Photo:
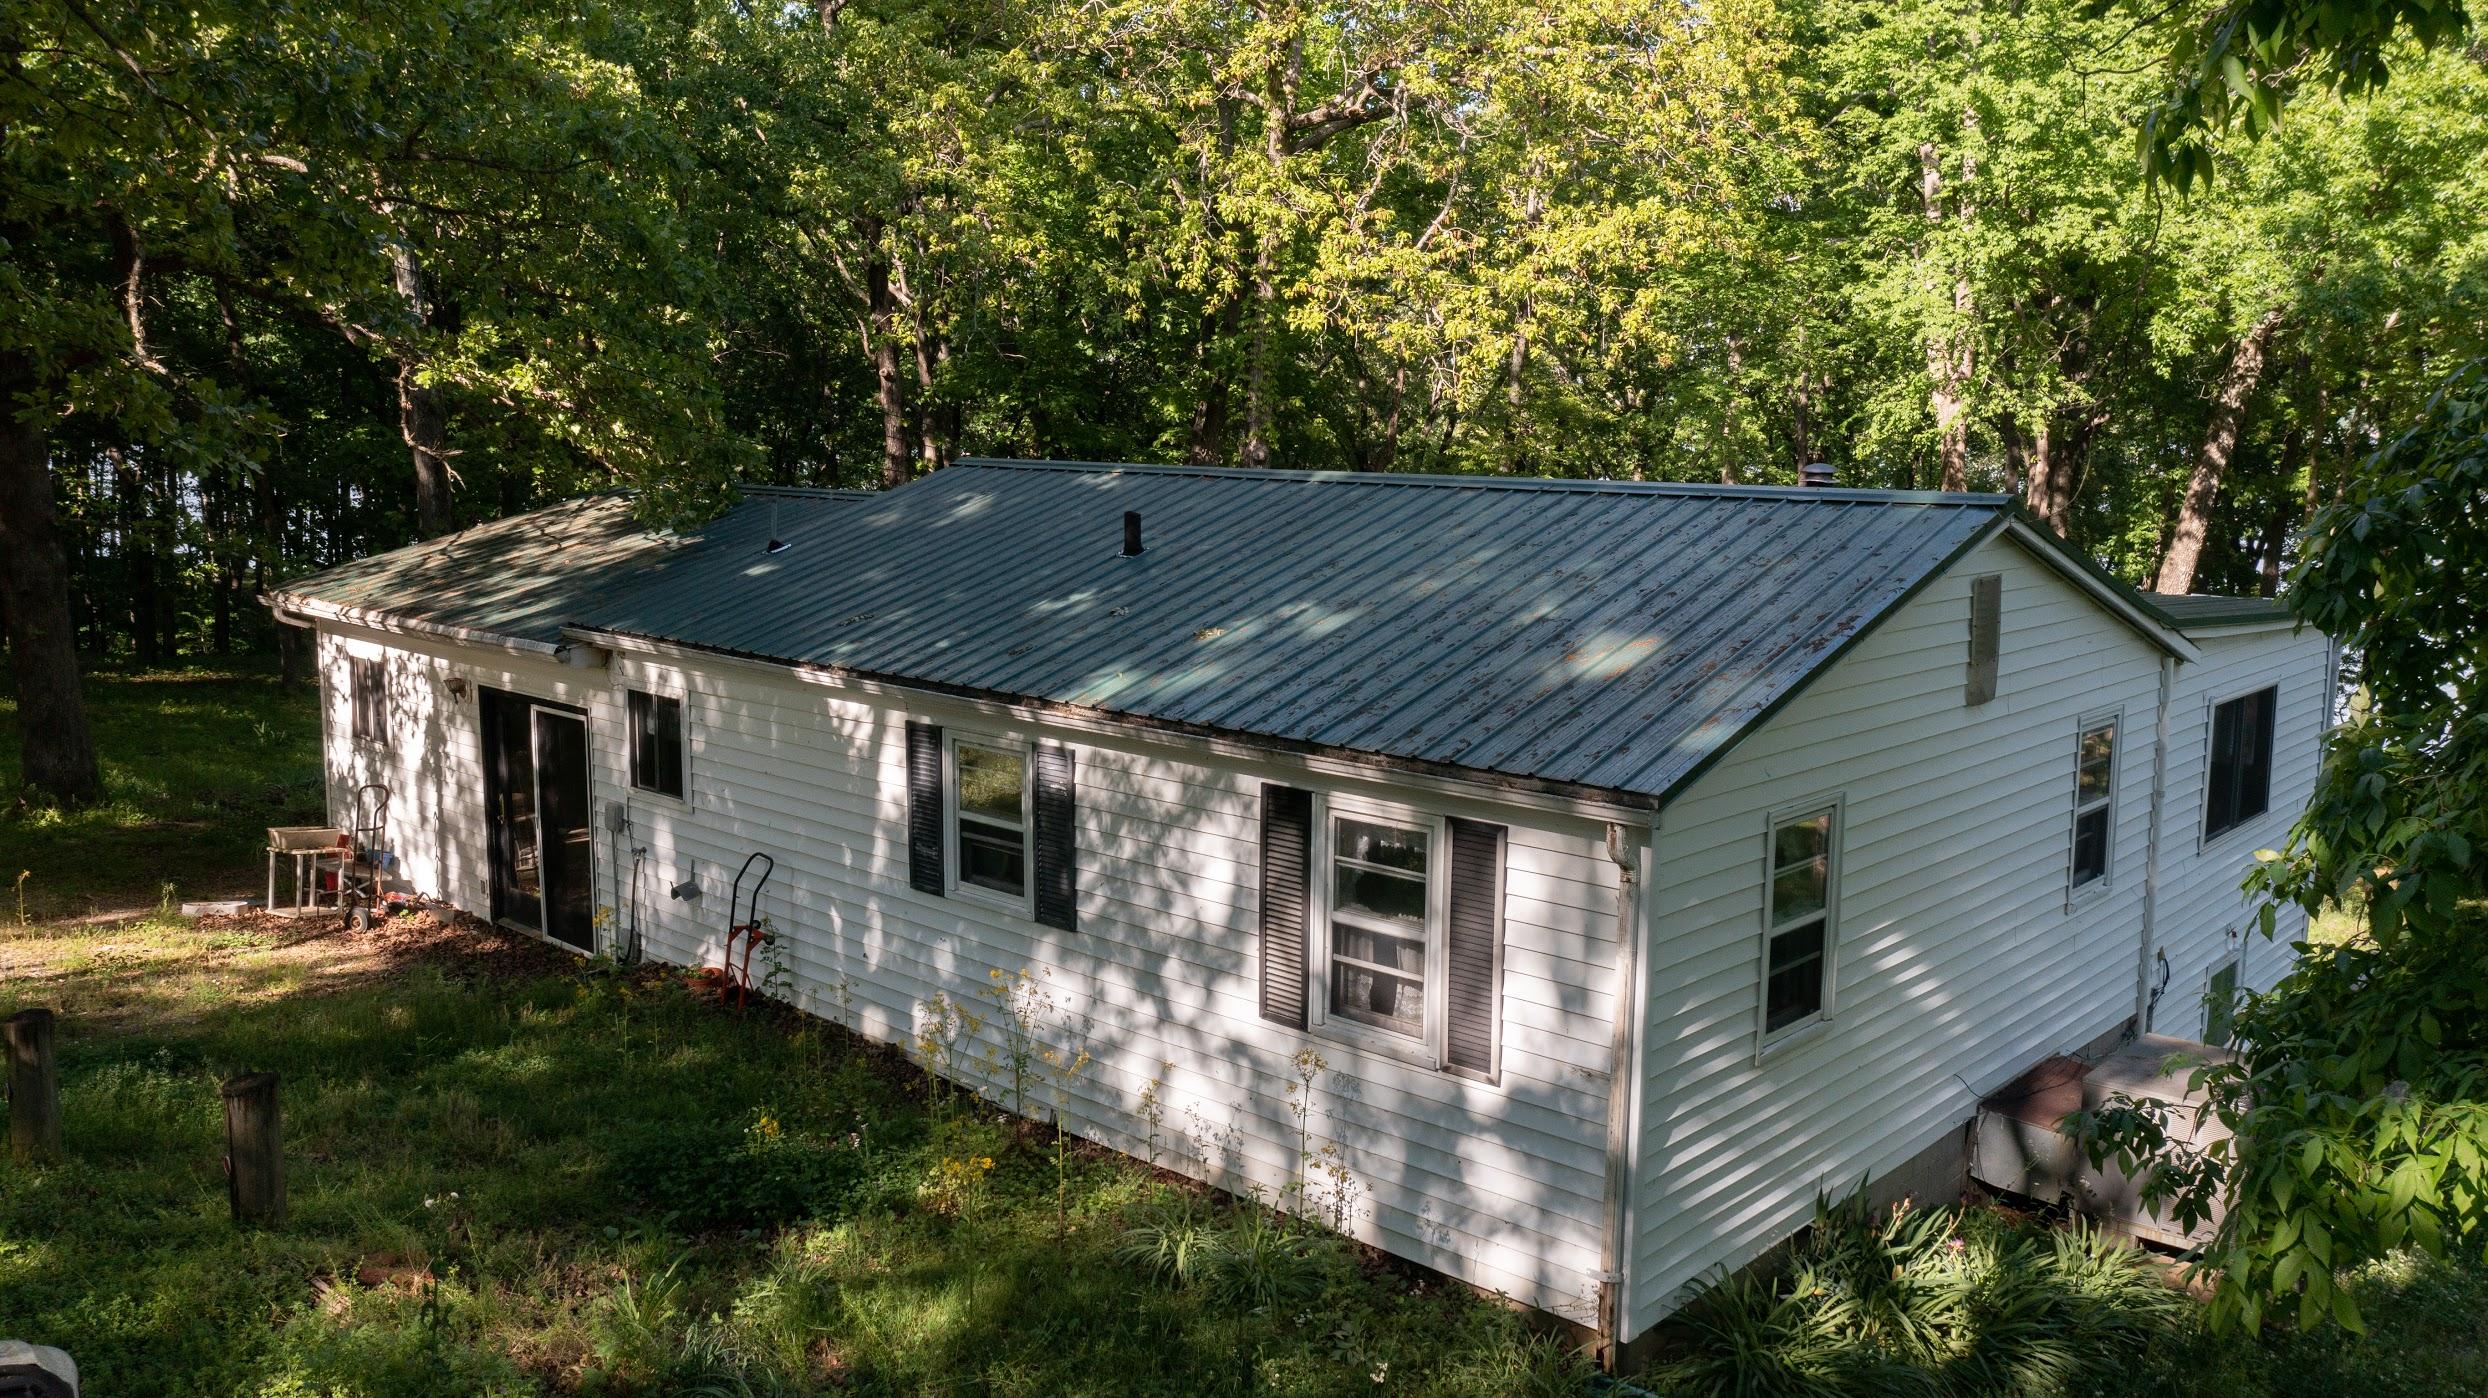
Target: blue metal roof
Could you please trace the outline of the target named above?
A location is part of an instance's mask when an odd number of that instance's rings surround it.
[[[480,551],[467,534],[304,580],[286,592],[360,607],[542,632],[555,613],[579,628],[878,678],[897,684],[1092,712],[1142,723],[1647,804],[1661,800],[2012,510],[2003,496],[966,460],[887,494],[761,492],[704,529],[626,549],[586,540],[514,570],[400,565],[400,555]],[[1123,512],[1143,515],[1144,553],[1120,556]],[[502,522],[520,540],[543,537],[521,521]]]

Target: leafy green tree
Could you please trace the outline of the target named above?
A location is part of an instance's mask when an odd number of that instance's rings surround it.
[[[2138,123],[2143,168],[2153,180],[2173,182],[2180,190],[2211,180],[2219,137],[2236,128],[2256,138],[2278,126],[2285,106],[2310,78],[2324,89],[2354,97],[2383,89],[2402,54],[2395,45],[2406,39],[2424,48],[2455,48],[2476,29],[2465,0],[2195,0],[2166,4],[2129,0],[2127,6],[2166,58],[2166,87]]]
[[[2270,936],[2274,904],[2365,909],[2366,934],[2336,948],[2311,948],[2270,995],[2250,997],[2237,1018],[2238,1060],[2201,1070],[2195,1080],[2228,1135],[2199,1149],[2173,1128],[2168,1106],[2121,1101],[2079,1124],[2094,1158],[2150,1165],[2149,1190],[2189,1222],[2227,1208],[2201,1265],[2216,1285],[2215,1317],[2251,1328],[2286,1306],[2306,1325],[2332,1319],[2358,1329],[2361,1317],[2335,1272],[2410,1245],[2438,1255],[2488,1234],[2488,967],[2480,949],[2488,918],[2488,715],[2482,707],[2488,652],[2476,602],[2488,574],[2488,362],[2475,361],[2448,377],[2414,426],[2366,461],[2348,492],[2315,516],[2289,596],[2298,616],[2344,641],[2354,695],[2346,718],[2328,736],[2315,795],[2282,851],[2271,852],[2249,886],[2265,895],[2264,930]]]

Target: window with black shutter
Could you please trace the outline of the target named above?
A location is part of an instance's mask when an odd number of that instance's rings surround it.
[[[931,724],[907,724],[910,883],[920,891],[1005,904],[1046,925],[1075,931],[1077,916],[1077,789],[1075,753],[1069,746],[968,733],[948,733]]]
[[[384,662],[380,658],[356,658],[350,659],[349,670],[352,735],[357,742],[382,743],[387,740],[388,718],[388,702]]]
[[[2277,687],[2267,688],[2216,704],[2212,715],[2205,805],[2204,840],[2214,839],[2264,813],[2269,807]]]
[[[1493,1082],[1499,1074],[1504,828],[1341,795],[1322,796],[1275,785],[1263,788],[1261,967],[1262,1015],[1274,1021],[1392,1051],[1462,1075]]]
[[[682,699],[635,689],[628,692],[628,708],[631,731],[630,759],[632,784],[636,789],[680,799],[685,791]]]

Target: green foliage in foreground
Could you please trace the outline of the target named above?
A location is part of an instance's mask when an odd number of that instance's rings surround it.
[[[1775,1273],[1730,1275],[1701,1290],[1678,1320],[1685,1352],[1651,1376],[1657,1388],[1691,1394],[1775,1394],[1803,1398],[1866,1394],[2036,1394],[2074,1391],[2125,1369],[2154,1341],[2176,1332],[2192,1308],[2151,1260],[2086,1227],[2052,1231],[2020,1225],[1996,1214],[1952,1208],[1875,1210],[1857,1196],[1840,1205],[1819,1204],[1814,1227],[1792,1257]]]
[[[2344,641],[2355,691],[2347,718],[2327,736],[2315,794],[2283,850],[2269,854],[2249,884],[2273,905],[2292,902],[2314,914],[2335,903],[2365,909],[2366,935],[2308,957],[2269,997],[2251,998],[2237,1018],[2238,1062],[2205,1067],[2195,1077],[2230,1136],[2197,1151],[2157,1104],[2118,1101],[2082,1124],[2094,1156],[2154,1162],[2153,1188],[2181,1217],[2202,1218],[2224,1197],[2229,1207],[2204,1262],[2215,1284],[2214,1319],[2255,1329],[2272,1313],[2360,1328],[2364,1319],[2352,1294],[2334,1284],[2335,1271],[2411,1245],[2431,1255],[2488,1242],[2488,923],[2476,901],[2488,883],[2488,645],[2478,621],[2488,566],[2488,362],[2474,362],[2447,378],[2416,426],[2371,458],[2346,494],[2316,516],[2292,582],[2291,605],[2302,618]]]
[[[2479,1350],[2478,1318],[2488,1306],[2488,1265],[2434,1261],[2406,1253],[2341,1275],[2375,1322],[2372,1336],[2276,1328],[2256,1339],[2214,1331],[2159,1261],[2082,1228],[2062,1228],[1991,1209],[1942,1208],[1878,1214],[1853,1201],[1820,1210],[1816,1225],[1772,1271],[1724,1277],[1703,1288],[1662,1332],[1669,1345],[1662,1363],[1639,1382],[1663,1395],[1810,1395],[2078,1394],[2141,1398],[2316,1398],[2488,1394],[2488,1357]]]
[[[1078,1149],[1068,1155],[1063,1222],[1050,1143],[959,1098],[928,1107],[912,1071],[834,1029],[719,1013],[671,989],[559,969],[463,982],[417,966],[343,993],[224,1004],[195,1019],[104,1038],[67,1019],[62,1071],[67,1163],[0,1174],[0,1310],[9,1330],[70,1348],[97,1393],[984,1392],[1330,1393],[1391,1388],[1447,1393],[1579,1390],[1578,1361],[1527,1334],[1518,1316],[1452,1286],[1367,1264],[1337,1238],[1178,1193],[1136,1162]],[[293,1222],[283,1234],[236,1234],[225,1217],[217,1079],[245,1067],[283,1074]],[[1160,1281],[1116,1256],[1127,1225],[1188,1208],[1232,1244],[1217,1284]],[[172,923],[113,929],[114,944],[206,961],[210,937]],[[718,1156],[652,1154],[647,1143],[677,1129]],[[725,1214],[774,1220],[766,1226],[704,1227]],[[677,1205],[716,1195],[696,1222]]]

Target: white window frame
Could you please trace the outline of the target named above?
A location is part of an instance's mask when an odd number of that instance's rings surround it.
[[[620,682],[620,712],[624,731],[621,749],[625,787],[633,801],[649,801],[686,810],[692,806],[693,782],[692,722],[687,687],[680,675],[667,673],[645,673]],[[682,788],[680,797],[639,785],[636,758],[637,729],[631,714],[630,694],[635,691],[645,693],[656,699],[670,699],[678,704],[681,716],[679,738]]]
[[[1834,792],[1775,808],[1766,815],[1758,874],[1760,889],[1753,1018],[1756,1063],[1789,1046],[1820,1034],[1833,1021],[1837,1008],[1841,887],[1844,873],[1845,792]],[[1780,828],[1827,810],[1831,817],[1826,836],[1826,864],[1821,1006],[1813,1016],[1775,1031],[1768,1028],[1768,1003],[1771,943],[1775,932],[1774,885],[1776,838]]]
[[[1449,828],[1445,816],[1404,805],[1360,796],[1315,792],[1312,804],[1315,824],[1308,905],[1307,1027],[1316,1034],[1439,1071],[1445,1067],[1448,1017]],[[1343,816],[1426,830],[1428,838],[1424,987],[1424,1034],[1422,1040],[1330,1012],[1333,928],[1332,907],[1335,897],[1335,819]]]
[[[1026,738],[946,729],[943,735],[943,851],[945,884],[949,895],[1032,919],[1036,871],[1033,835],[1034,770],[1034,744]],[[1020,830],[1023,852],[1022,890],[1016,896],[962,879],[959,843],[959,750],[962,745],[1000,754],[1016,754],[1022,766]]]
[[[2279,742],[2284,685],[2278,678],[2266,678],[2227,692],[2214,692],[2205,696],[2200,728],[2202,761],[2193,823],[2198,854],[2238,840],[2271,815],[2275,807],[2269,788],[2265,810],[2242,820],[2216,835],[2208,833],[2209,800],[2213,774],[2215,730],[2219,708],[2270,689],[2274,694],[2271,741],[2271,777],[2277,780],[2281,747]]]
[[[2109,894],[2115,882],[2117,808],[2127,726],[2123,709],[2096,711],[2077,720],[2073,749],[2074,761],[2066,863],[2066,905],[2068,910]],[[2112,729],[2108,784],[2105,794],[2085,804],[2079,790],[2084,737],[2104,726]],[[2080,819],[2090,810],[2104,807],[2108,814],[2101,875],[2086,883],[2075,883]]]

